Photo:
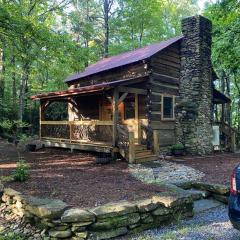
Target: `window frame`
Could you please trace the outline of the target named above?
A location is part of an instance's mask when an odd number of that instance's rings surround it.
[[[176,120],[175,113],[175,100],[176,96],[174,95],[166,94],[162,94],[161,97],[161,120],[164,121],[174,121]],[[164,115],[164,97],[167,97],[172,98],[172,118],[165,118]]]

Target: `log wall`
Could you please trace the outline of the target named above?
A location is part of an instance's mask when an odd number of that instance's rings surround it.
[[[180,48],[179,43],[176,43],[171,46],[167,48],[159,53],[153,56],[150,61],[151,74],[149,79],[148,88],[149,89],[148,98],[149,107],[148,112],[149,123],[152,130],[158,130],[159,146],[162,147],[175,144],[175,120],[162,120],[162,96],[166,95],[169,96],[176,96],[175,101],[178,100],[177,96],[179,95],[179,88],[180,66]]]

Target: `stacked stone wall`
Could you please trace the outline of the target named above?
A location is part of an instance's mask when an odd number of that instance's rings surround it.
[[[212,75],[211,52],[211,32],[212,26],[209,20],[201,16],[196,16],[183,19],[182,24],[183,39],[181,45],[181,62],[180,85],[180,96],[178,100],[178,104],[176,109],[177,119],[176,127],[177,135],[177,140],[185,145],[187,152],[191,154],[208,154],[213,151],[212,142],[212,112],[213,108],[212,101]]]
[[[191,197],[182,196],[175,194],[162,193],[154,196],[148,199],[140,200],[132,202],[122,201],[115,203],[111,203],[89,209],[78,208],[74,208],[59,200],[42,199],[34,197],[29,197],[9,188],[5,188],[2,193],[0,209],[13,213],[17,216],[22,219],[21,222],[25,222],[39,228],[40,232],[44,232],[45,239],[76,239],[80,240],[87,239],[108,239],[127,234],[140,232],[144,230],[161,226],[175,221],[181,217],[191,217],[193,214],[193,203]]]

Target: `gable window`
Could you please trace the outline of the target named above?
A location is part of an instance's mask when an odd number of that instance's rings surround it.
[[[173,96],[162,96],[162,120],[173,120],[175,119],[174,112],[174,107],[175,97]]]

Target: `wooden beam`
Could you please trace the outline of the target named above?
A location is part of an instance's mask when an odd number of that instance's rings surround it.
[[[127,97],[128,93],[123,93],[123,95],[119,98],[118,102],[118,106],[122,101],[125,101],[123,100]]]
[[[147,90],[135,88],[123,86],[122,86],[120,87],[119,88],[119,92],[129,93],[138,94],[147,95]]]
[[[117,131],[118,117],[119,115],[118,110],[119,94],[119,89],[117,88],[115,88],[113,94],[113,104],[112,102],[113,110],[113,147],[117,147],[118,137]]]
[[[134,132],[129,132],[129,163],[134,163],[135,159],[135,147],[134,136]]]
[[[112,96],[107,93],[105,93],[106,95],[107,100],[112,104],[113,102]]]
[[[153,130],[153,148],[154,154],[158,154],[159,150],[159,141],[158,130]]]

